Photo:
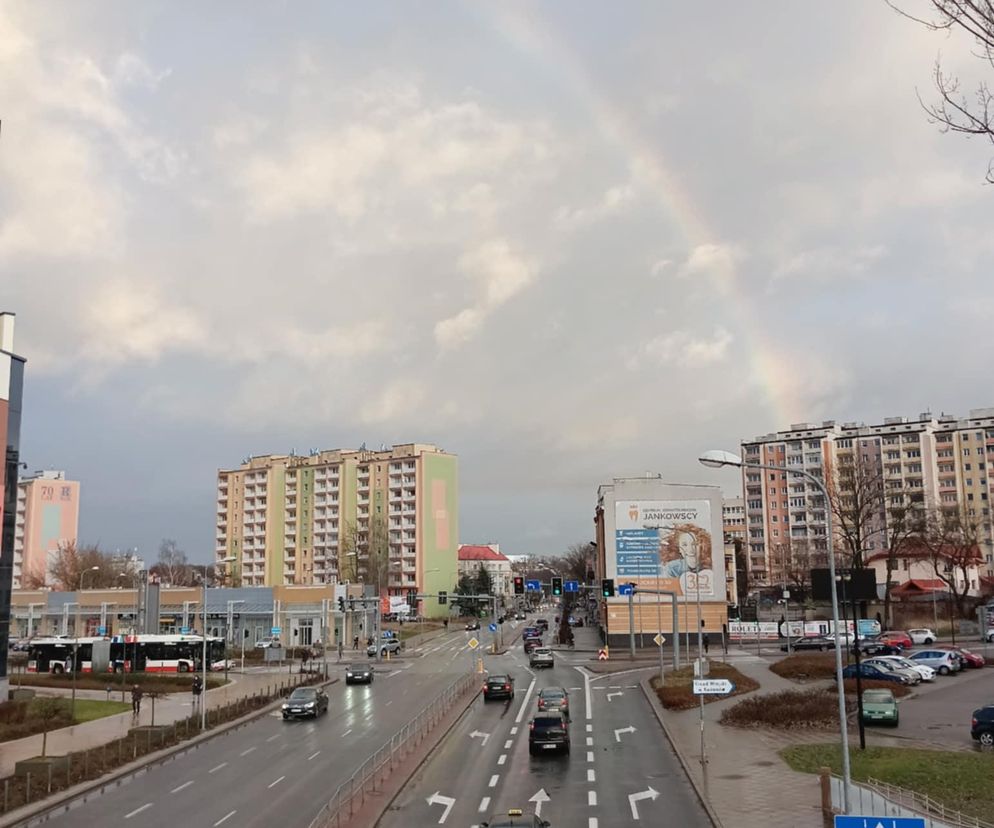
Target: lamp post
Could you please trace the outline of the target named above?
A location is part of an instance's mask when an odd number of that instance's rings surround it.
[[[76,603],[77,608],[76,613],[76,618],[74,626],[74,638],[72,670],[71,711],[71,718],[75,722],[76,680],[78,669],[79,624],[80,626],[81,604],[84,580],[87,573],[99,570],[99,566],[92,566],[80,573],[79,599]]]
[[[206,729],[207,696],[208,650],[207,621],[207,593],[208,583],[206,575],[207,569],[205,564],[202,582],[203,624],[202,634],[203,638],[202,667],[203,681],[203,687],[200,700],[201,706],[201,731]],[[236,560],[235,556],[216,560],[215,566],[226,565]]]
[[[832,613],[835,635],[835,660],[842,756],[843,794],[843,810],[846,815],[850,812],[851,790],[851,775],[844,686],[842,674],[842,658],[839,634],[839,603],[835,575],[835,564],[832,543],[831,502],[824,481],[807,471],[782,466],[757,463],[743,460],[739,455],[720,450],[708,450],[698,460],[704,465],[710,468],[732,467],[737,468],[754,468],[787,473],[802,477],[815,486],[825,500],[826,508],[826,543],[830,577]]]
[[[235,605],[245,603],[245,599],[233,599],[227,601],[227,614],[226,619],[227,623],[226,630],[225,655],[225,680],[227,683],[228,677],[228,663],[229,661],[227,649],[229,643],[233,643],[232,633],[233,621],[233,610]],[[244,636],[242,636],[242,672],[244,672]]]

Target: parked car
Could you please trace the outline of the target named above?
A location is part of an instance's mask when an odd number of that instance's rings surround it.
[[[470,620],[465,626],[465,631],[477,631],[481,629],[479,620]]]
[[[329,702],[328,697],[322,689],[313,687],[298,687],[291,694],[287,701],[282,704],[282,715],[284,720],[307,717],[316,718],[320,715],[327,712]]]
[[[965,668],[976,669],[985,666],[985,659],[980,655],[966,649],[959,647],[944,647],[944,649],[957,655]]]
[[[351,664],[346,667],[345,681],[347,685],[360,682],[372,684],[374,679],[372,665],[359,663],[357,664]]]
[[[900,631],[885,631],[880,634],[879,639],[888,643],[899,647],[904,650],[911,649],[914,643],[908,632]]]
[[[533,814],[524,814],[520,808],[509,809],[505,814],[496,814],[492,816],[488,820],[481,823],[481,828],[550,828],[551,823],[541,819]]]
[[[994,627],[990,627],[987,631],[985,635],[985,640],[988,642],[994,642]]]
[[[538,710],[545,712],[557,710],[563,713],[568,720],[570,718],[569,695],[565,688],[561,687],[547,687],[539,691],[537,698],[537,702]]]
[[[903,656],[895,655],[884,655],[880,656],[875,656],[873,660],[880,660],[904,668],[914,670],[919,673],[921,680],[926,682],[935,680],[936,672],[934,669],[924,664],[917,663]]]
[[[869,680],[885,681],[907,685],[911,684],[912,680],[908,675],[873,664],[862,663],[858,665],[852,663],[843,669],[843,678],[847,679],[856,678],[858,672],[861,678]]]
[[[890,689],[868,689],[863,691],[862,698],[862,718],[864,723],[887,723],[896,727],[899,723],[898,703]]]
[[[489,675],[483,686],[483,693],[484,701],[488,701],[492,699],[514,699],[514,679],[510,675],[504,674]]]
[[[562,751],[568,755],[570,751],[569,724],[564,714],[558,711],[538,713],[531,721],[529,727],[529,753],[533,755],[554,750]]]
[[[902,652],[902,648],[896,644],[875,636],[873,637],[862,637],[858,639],[858,642],[854,642],[850,650],[853,654],[857,653],[869,655],[897,655]]]
[[[218,671],[223,672],[223,671],[236,669],[238,662],[234,659],[222,659],[211,663],[210,668],[213,671]]]
[[[401,648],[401,641],[394,639],[382,640],[379,644],[379,652],[382,657],[388,654],[395,654],[399,652]],[[373,658],[377,653],[377,644],[372,644],[367,647],[367,655]]]
[[[794,639],[790,641],[790,651],[797,651],[814,650],[823,651],[835,648],[835,637],[823,636],[817,636]],[[788,646],[785,641],[780,648],[784,652],[788,652]]]
[[[977,741],[983,746],[989,748],[994,747],[994,703],[980,708],[974,711],[972,715],[971,734],[972,738]]]
[[[917,628],[907,631],[914,645],[932,645],[938,638],[937,634],[929,628]]]
[[[956,655],[946,650],[928,649],[912,653],[907,656],[912,662],[924,664],[932,668],[941,675],[949,675],[958,672],[962,669],[962,664]]]
[[[530,657],[529,661],[532,668],[545,667],[554,668],[554,657],[551,649],[546,647],[536,647],[530,651]]]
[[[255,642],[255,649],[278,648],[282,646],[280,639],[276,637],[267,638],[261,639]]]
[[[884,657],[871,657],[864,663],[896,672],[909,678],[909,684],[914,685],[919,684],[922,680],[921,674],[915,669],[901,666],[889,661]]]

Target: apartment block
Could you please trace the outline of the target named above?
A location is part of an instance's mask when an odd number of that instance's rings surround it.
[[[726,579],[726,596],[729,604],[738,604],[738,572],[735,555],[736,544],[741,544],[742,548],[746,549],[746,523],[744,499],[740,497],[734,498],[723,498],[722,507],[722,516]]]
[[[50,582],[49,572],[52,559],[60,545],[77,541],[78,529],[80,485],[77,481],[67,480],[64,471],[46,470],[22,478],[18,484],[15,519],[13,571],[13,585],[15,589],[27,587],[35,588]]]
[[[823,422],[819,425],[804,423],[742,443],[742,456],[747,462],[801,469],[829,481],[842,466],[859,463],[881,477],[886,492],[922,506],[960,506],[968,516],[977,520],[983,527],[982,564],[986,577],[994,573],[994,537],[990,511],[994,474],[988,456],[994,457],[994,408],[972,409],[966,418],[925,413],[914,419],[903,417],[885,418],[881,424]],[[752,586],[783,584],[792,559],[803,553],[806,566],[826,566],[829,505],[814,485],[783,472],[744,466],[742,472],[749,571]],[[887,549],[888,515],[882,507],[868,526],[865,554],[868,559]]]
[[[487,570],[492,584],[492,594],[496,595],[509,596],[513,595],[513,582],[512,563],[510,559],[500,552],[500,544],[493,543],[482,545],[460,544],[458,548],[458,572],[460,577],[464,575],[476,576],[480,568]]]
[[[341,449],[310,452],[307,456],[273,455],[247,458],[238,469],[218,471],[216,560],[231,559],[230,570],[236,582],[246,586],[310,585],[361,581],[377,587],[382,595],[435,594],[440,590],[451,590],[457,580],[458,492],[457,457],[429,444],[410,443],[374,451]],[[386,563],[379,573],[370,571],[370,549],[387,549]],[[430,615],[440,614],[435,599],[425,600],[422,610]]]

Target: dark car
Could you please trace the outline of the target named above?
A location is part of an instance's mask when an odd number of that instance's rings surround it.
[[[901,646],[883,637],[861,637],[855,641],[850,649],[852,653],[859,653],[865,655],[900,655],[904,649]]]
[[[492,699],[514,699],[514,679],[510,675],[502,674],[500,675],[492,675],[488,677],[483,687],[483,693],[484,701],[488,701]]]
[[[862,663],[858,665],[852,664],[843,669],[843,678],[848,679],[856,678],[857,672],[857,668],[861,678],[869,680],[884,681],[903,684],[911,684],[912,681],[908,675],[891,670],[885,670],[871,664]]]
[[[525,638],[523,642],[524,653],[529,654],[535,649],[543,646],[543,640],[539,637],[535,636]]]
[[[569,727],[567,718],[563,713],[556,711],[554,712],[541,712],[532,719],[529,726],[529,754],[534,755],[548,751],[561,751],[569,755],[570,750]]]
[[[502,814],[492,815],[490,819],[481,823],[481,828],[549,828],[552,824],[532,814],[524,814],[521,809],[509,809],[506,815]]]
[[[282,715],[284,720],[309,717],[316,718],[320,715],[327,712],[329,702],[328,697],[321,688],[307,687],[300,687],[295,689],[287,700],[282,706]]]
[[[359,663],[357,664],[351,664],[346,667],[346,675],[345,679],[347,685],[355,683],[364,683],[371,684],[373,681],[373,670],[372,665]]]
[[[523,628],[522,633],[522,639],[541,635],[541,631],[538,627],[534,625],[530,625]]]
[[[545,631],[548,631],[549,623],[547,619],[542,618],[538,618],[535,623],[540,628]]]
[[[835,637],[821,636],[796,639],[792,639],[790,649],[794,651],[814,650],[823,651],[833,649],[835,645]],[[785,652],[789,650],[786,642],[781,645],[780,649]]]
[[[477,620],[470,620],[465,626],[465,631],[476,631],[480,630],[480,622]]]
[[[974,711],[972,717],[971,735],[973,739],[979,742],[981,746],[988,748],[994,747],[994,705],[987,705]]]
[[[526,619],[526,618],[525,614],[521,612],[517,612],[515,615],[515,620],[520,621],[522,621]]]
[[[537,696],[537,700],[538,710],[542,712],[549,712],[558,710],[563,713],[566,719],[570,719],[569,697],[565,688],[561,687],[548,687],[540,690]]]

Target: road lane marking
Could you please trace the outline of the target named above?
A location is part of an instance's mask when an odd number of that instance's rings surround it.
[[[478,811],[482,813],[487,811],[489,807],[490,801],[490,797],[483,797],[480,804]]]
[[[228,765],[228,762],[223,762],[209,770],[209,774],[212,774]]]
[[[513,740],[510,739],[506,741],[504,745],[504,749],[507,750],[511,748],[513,744]]]
[[[586,746],[589,747],[593,746],[593,738],[591,737],[586,737]]]
[[[593,762],[594,760],[594,753],[591,751],[587,751],[586,757],[587,755],[586,761],[589,762]]]
[[[285,775],[278,778],[268,785],[267,787],[271,789],[272,788],[278,784],[286,778]]]
[[[590,678],[590,674],[584,667],[574,667],[584,678],[585,712],[585,717],[588,721],[592,719],[592,703]]]
[[[318,750],[310,756],[308,757],[308,761],[310,761],[317,757],[321,752],[322,751]]]
[[[492,788],[496,787],[499,780],[499,775],[496,774],[491,776],[488,787]]]
[[[592,724],[587,724],[586,727],[586,732],[588,732],[589,733],[593,731],[593,727]]]
[[[515,725],[510,728],[510,733],[512,736],[517,734],[518,729]]]
[[[227,814],[219,820],[213,824],[215,828],[223,823],[237,812],[233,810]]]
[[[527,708],[530,697],[536,683],[536,679],[534,677],[529,685],[521,704],[515,720],[515,725],[520,724]],[[514,729],[512,729],[512,734],[514,733]]]
[[[256,746],[253,746],[240,753],[240,756],[243,757],[256,750]]]
[[[193,784],[195,780],[190,780],[175,788],[170,791],[170,793],[177,793]]]
[[[266,739],[267,742],[271,742],[279,738],[283,734],[276,734]]]
[[[343,738],[349,735],[352,731],[352,729],[350,728],[342,734],[342,736]]]
[[[587,770],[587,781],[591,783],[596,782],[596,774],[594,769],[591,768]]]
[[[593,807],[597,806],[597,792],[591,789],[588,793],[588,806]]]
[[[147,803],[140,807],[125,815],[125,819],[129,819],[138,814],[144,811],[149,808],[153,807],[153,803]]]
[[[389,700],[391,701],[387,701],[384,706],[388,706],[392,704],[393,702],[393,700]]]
[[[588,828],[598,828],[598,817],[588,817]]]
[[[498,766],[501,766],[505,764],[506,760],[506,754],[501,754],[499,757],[497,762]]]

